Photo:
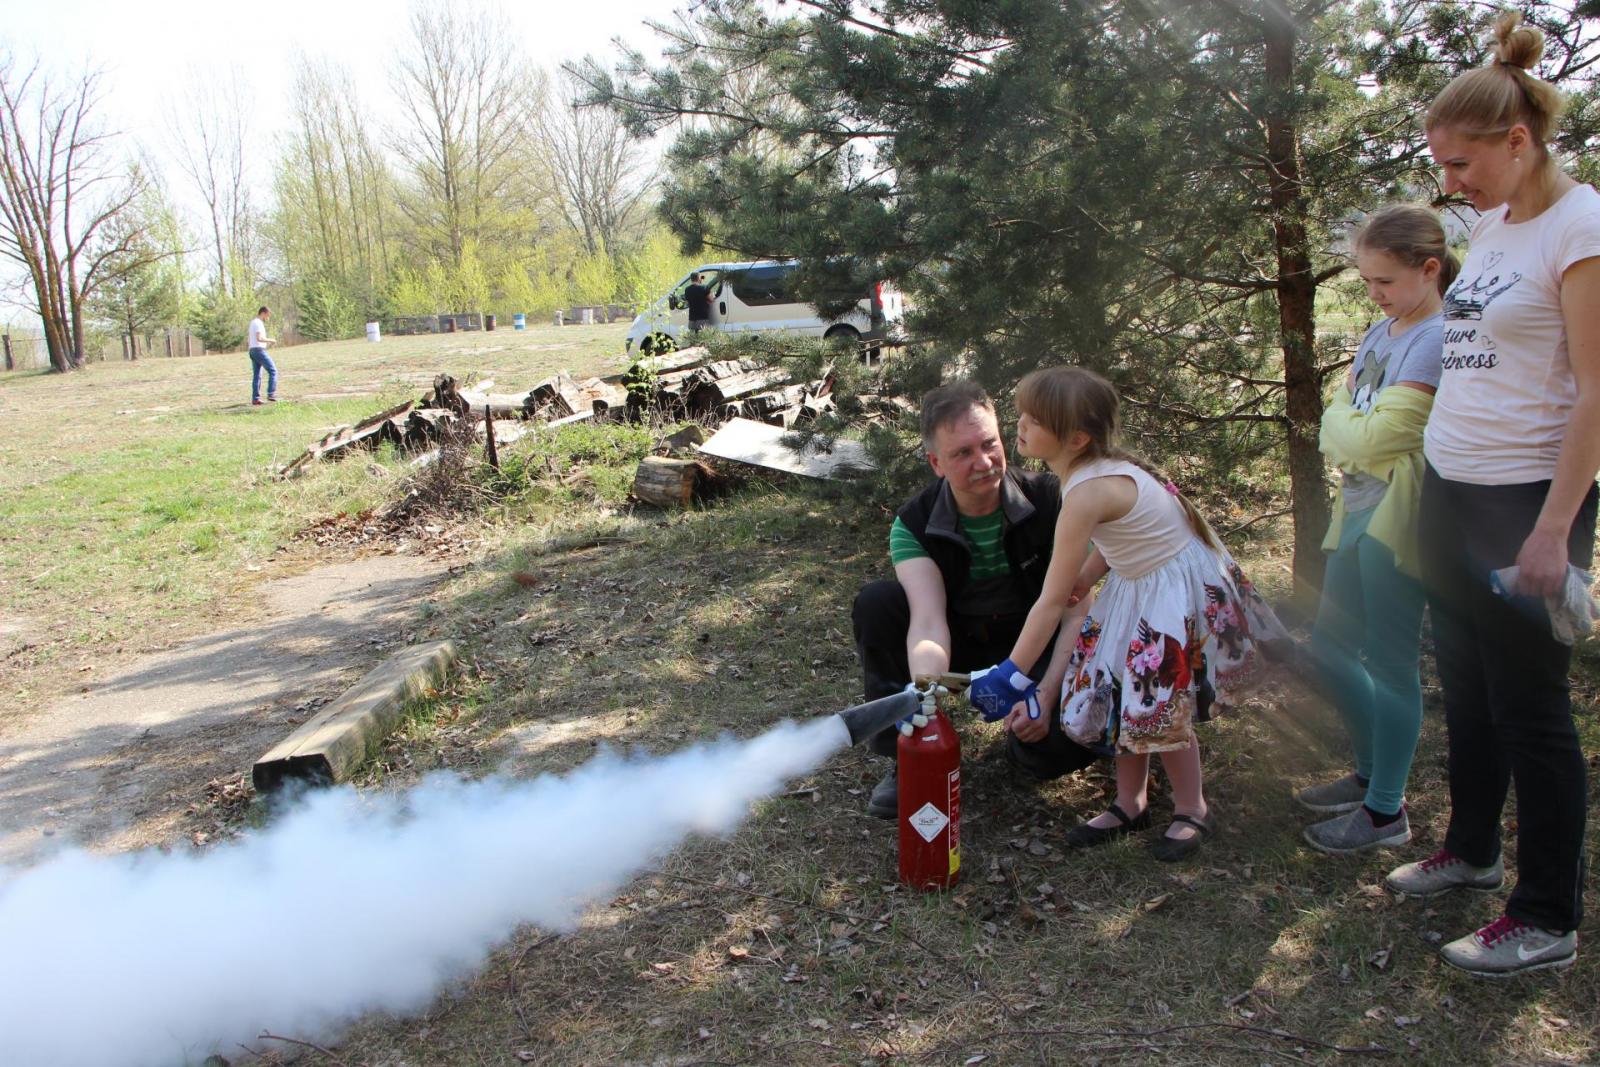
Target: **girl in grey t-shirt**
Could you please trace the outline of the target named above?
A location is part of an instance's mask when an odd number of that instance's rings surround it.
[[[1354,748],[1354,770],[1332,781],[1300,790],[1295,796],[1305,808],[1335,816],[1306,828],[1305,837],[1316,849],[1335,854],[1404,843],[1411,838],[1403,797],[1421,726],[1420,637],[1424,599],[1415,547],[1422,468],[1423,431],[1440,376],[1443,337],[1442,292],[1457,272],[1437,215],[1421,206],[1400,205],[1374,213],[1355,239],[1355,259],[1370,297],[1387,316],[1364,336],[1344,387],[1323,414],[1321,450],[1340,470],[1343,488],[1325,547],[1330,550],[1311,648],[1325,693],[1343,718]]]
[[[1379,392],[1388,386],[1407,383],[1437,390],[1442,371],[1443,315],[1441,311],[1409,326],[1399,326],[1395,318],[1388,316],[1371,328],[1363,338],[1349,376],[1352,391],[1351,406],[1364,415],[1369,413]],[[1388,487],[1387,481],[1362,472],[1342,470],[1342,493],[1346,515],[1376,507]]]

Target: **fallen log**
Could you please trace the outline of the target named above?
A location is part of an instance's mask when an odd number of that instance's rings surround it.
[[[435,376],[433,388],[422,400],[419,407],[426,409],[439,409],[451,411],[460,416],[467,416],[469,409],[467,403],[462,399],[455,379],[448,373]]]
[[[761,421],[771,421],[768,417],[791,408],[797,408],[809,398],[811,387],[804,384],[785,385],[771,391],[758,393],[747,398],[739,405],[742,409],[729,417],[741,415]]]
[[[465,417],[450,409],[438,408],[417,408],[409,413],[402,443],[407,448],[416,449],[437,441],[463,423]]]
[[[279,478],[297,477],[311,463],[336,456],[356,446],[373,447],[386,440],[399,443],[404,436],[405,416],[413,410],[415,402],[409,400],[372,416],[353,426],[342,426],[326,434],[280,471]]]
[[[696,497],[703,496],[715,477],[714,472],[696,460],[649,456],[642,460],[637,470],[632,492],[638,500],[661,507],[687,507]]]
[[[705,346],[693,346],[666,353],[637,359],[629,370],[637,369],[658,374],[678,370],[696,365],[704,361],[709,353]]]
[[[587,403],[577,382],[566,371],[561,371],[535,385],[525,398],[525,409],[531,414],[542,414],[547,417],[556,418],[572,415],[585,408]]]

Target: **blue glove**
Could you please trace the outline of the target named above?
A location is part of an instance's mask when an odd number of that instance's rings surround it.
[[[1025,693],[1023,700],[1026,706],[1027,716],[1030,720],[1038,720],[1042,712],[1037,686]]]
[[[1039,713],[1036,683],[1021,672],[1014,662],[1008,659],[995,667],[971,673],[968,695],[970,701],[986,722],[994,722],[1004,718],[1018,701],[1029,701],[1029,718],[1037,718]]]

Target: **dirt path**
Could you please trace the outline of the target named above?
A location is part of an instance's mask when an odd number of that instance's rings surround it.
[[[65,843],[115,849],[157,843],[183,828],[221,779],[236,780],[271,743],[314,713],[316,707],[370,667],[384,647],[401,643],[417,626],[416,599],[443,576],[447,563],[414,556],[388,555],[341,563],[260,586],[263,613],[248,625],[190,640],[169,651],[148,656],[0,735],[0,865],[26,863]]]

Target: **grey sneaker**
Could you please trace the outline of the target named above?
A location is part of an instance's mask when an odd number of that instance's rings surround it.
[[[1407,864],[1397,868],[1386,877],[1385,884],[1392,891],[1412,896],[1425,897],[1459,888],[1487,891],[1499,890],[1504,880],[1503,860],[1499,858],[1490,867],[1474,867],[1445,849],[1441,849],[1433,855],[1421,861]]]
[[[1362,784],[1354,772],[1350,772],[1336,780],[1297,791],[1294,795],[1295,800],[1310,811],[1321,813],[1340,813],[1352,811],[1364,804],[1368,786]]]
[[[1308,827],[1303,832],[1304,839],[1314,848],[1322,852],[1335,855],[1348,854],[1376,848],[1402,845],[1410,841],[1411,835],[1407,813],[1403,807],[1397,819],[1381,827],[1374,824],[1371,813],[1362,804],[1354,810]]]
[[[891,767],[888,773],[879,781],[870,794],[866,810],[869,815],[879,818],[892,820],[898,818],[897,767]]]
[[[1484,927],[1443,947],[1439,953],[1447,963],[1482,977],[1504,977],[1529,971],[1570,966],[1576,959],[1577,935],[1575,931],[1560,934],[1544,930],[1504,915]]]

